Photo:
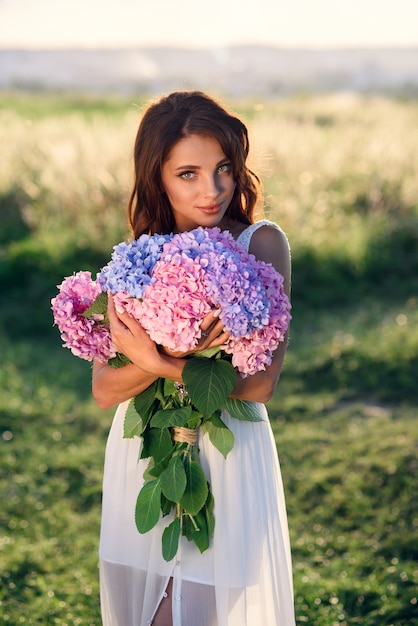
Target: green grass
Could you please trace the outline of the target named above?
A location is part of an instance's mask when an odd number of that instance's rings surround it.
[[[116,95],[103,97],[80,93],[64,96],[58,93],[10,92],[2,92],[0,100],[0,111],[8,113],[12,111],[29,123],[46,118],[56,118],[61,119],[65,116],[72,116],[80,113],[84,119],[90,119],[97,115],[104,115],[108,119],[113,116],[118,117],[125,114],[130,105],[137,110],[146,101],[142,98],[134,98],[131,103],[124,98]]]
[[[416,100],[331,96],[294,98],[276,102],[237,101],[230,104],[250,122],[257,170],[262,172],[268,215],[282,224],[290,238],[293,260],[293,316],[290,344],[282,377],[269,409],[281,461],[286,494],[294,564],[295,601],[298,626],[366,625],[404,626],[417,624],[418,542],[417,456],[418,286],[418,108]],[[100,412],[90,395],[90,366],[63,350],[50,313],[50,300],[63,277],[79,269],[97,270],[107,259],[112,246],[127,235],[124,213],[131,175],[130,153],[143,99],[133,100],[4,93],[0,100],[0,123],[6,134],[0,149],[3,166],[0,175],[0,282],[1,286],[0,339],[2,362],[0,373],[0,577],[0,622],[7,624],[100,624],[97,560],[104,447],[113,411]]]
[[[285,370],[274,399],[269,406],[284,476],[293,553],[298,624],[337,624],[400,625],[416,623],[416,584],[418,577],[416,478],[418,469],[415,376],[417,366],[411,367],[407,358],[402,358],[409,339],[405,327],[396,323],[405,321],[398,309],[388,310],[375,304],[366,310],[351,310],[323,316],[313,333],[306,316],[295,322]],[[412,341],[409,347],[416,357],[418,350]],[[408,321],[416,325],[416,311]],[[378,341],[383,334],[385,342]]]
[[[2,435],[1,489],[2,497],[1,525],[3,530],[1,548],[2,561],[0,590],[2,623],[55,624],[98,624],[97,545],[98,541],[102,464],[108,418],[94,407],[89,395],[89,365],[78,361],[48,341],[10,342],[3,337],[3,366],[1,375],[0,428]]]

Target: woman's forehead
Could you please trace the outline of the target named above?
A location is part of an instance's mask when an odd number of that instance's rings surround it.
[[[181,139],[174,144],[167,157],[166,162],[173,164],[180,162],[186,164],[197,164],[200,162],[204,163],[212,161],[218,162],[226,158],[226,156],[218,140],[214,137],[210,135],[196,134],[192,134]]]

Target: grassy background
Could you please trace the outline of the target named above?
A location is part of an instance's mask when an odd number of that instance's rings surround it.
[[[326,626],[357,624],[372,626],[417,624],[418,540],[417,458],[418,350],[418,106],[416,100],[329,95],[295,97],[280,101],[231,101],[231,107],[247,120],[252,133],[253,165],[263,176],[267,217],[278,221],[289,234],[293,256],[293,319],[290,345],[282,378],[269,408],[285,481],[294,564],[295,600],[298,625]],[[61,348],[57,330],[53,328],[49,302],[62,278],[80,268],[95,271],[107,261],[112,246],[127,235],[123,214],[131,179],[131,150],[143,101],[130,99],[3,94],[0,100],[0,126],[2,130],[0,184],[0,340],[3,358],[0,373],[0,526],[0,622],[7,624],[100,624],[97,561],[104,447],[113,412],[100,412],[90,396],[90,366]]]

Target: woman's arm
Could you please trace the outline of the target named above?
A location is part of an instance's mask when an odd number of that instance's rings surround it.
[[[112,297],[109,297],[108,313],[113,341],[117,351],[128,357],[132,363],[117,369],[113,368],[106,364],[96,361],[93,366],[92,391],[95,399],[100,408],[105,409],[139,394],[160,377],[182,382],[182,372],[186,362],[185,356],[190,353],[182,354],[159,350],[141,325],[133,319],[126,313],[119,313],[115,308]],[[216,312],[208,314],[203,320],[201,326],[206,333],[192,352],[223,344],[228,336],[223,329]]]
[[[94,361],[93,365],[92,380],[92,390],[93,396],[96,402],[101,409],[107,409],[127,399],[131,398],[145,390],[157,377],[140,370],[137,366],[130,364],[117,369],[111,367],[105,363]]]
[[[266,225],[260,228],[253,234],[250,245],[250,252],[258,259],[272,264],[279,273],[284,276],[284,291],[290,298],[291,276],[291,265],[289,244],[284,234],[271,226]],[[273,356],[271,365],[267,367],[266,371],[262,371],[244,379],[238,375],[235,386],[231,395],[235,398],[266,403],[271,399],[279,379],[286,351],[288,335],[286,334],[285,340],[280,343]]]

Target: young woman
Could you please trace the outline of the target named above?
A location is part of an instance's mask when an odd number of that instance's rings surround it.
[[[285,342],[280,344],[268,369],[245,379],[238,375],[232,397],[259,403],[261,422],[242,422],[223,412],[222,419],[233,432],[236,442],[226,461],[205,435],[199,434],[200,459],[215,498],[215,533],[208,550],[201,553],[183,537],[176,558],[167,563],[161,555],[161,536],[166,520],[144,535],[139,534],[135,525],[135,505],[147,460],[139,460],[140,439],[123,439],[123,419],[130,398],[142,392],[159,377],[181,382],[186,355],[163,350],[152,341],[142,327],[125,313],[119,314],[110,298],[109,311],[113,341],[118,351],[128,356],[132,364],[116,370],[97,362],[93,369],[93,395],[101,408],[119,404],[109,436],[105,458],[102,525],[100,546],[101,601],[104,626],[292,626],[294,622],[291,562],[284,496],[275,443],[264,404],[271,398],[279,378],[286,348]],[[284,277],[285,290],[290,293],[290,257],[287,239],[278,226],[265,220],[253,224],[260,180],[247,168],[248,136],[245,125],[209,97],[199,92],[176,92],[149,106],[142,118],[135,143],[135,181],[129,205],[129,214],[133,235],[182,232],[199,226],[227,230],[259,259],[272,264]],[[202,338],[195,350],[224,344],[227,336],[217,314],[210,313],[201,321]]]

